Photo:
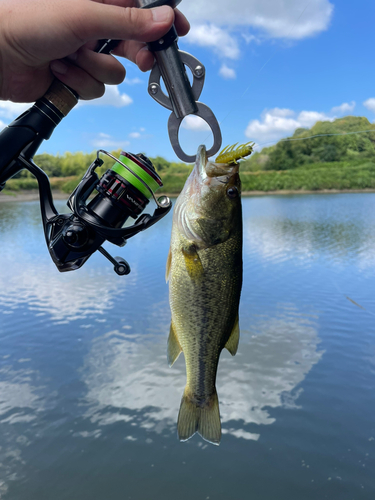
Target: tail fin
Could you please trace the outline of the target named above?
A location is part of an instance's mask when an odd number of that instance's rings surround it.
[[[185,388],[180,407],[177,426],[179,438],[182,441],[186,441],[197,432],[206,440],[212,444],[219,445],[221,437],[221,428],[218,397],[216,391],[212,395],[206,402],[204,406],[197,406],[197,405],[188,394],[187,388]]]

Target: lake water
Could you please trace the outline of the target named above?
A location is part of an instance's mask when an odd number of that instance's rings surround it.
[[[119,278],[101,254],[93,255],[81,270],[60,275],[50,258],[44,242],[38,202],[0,203],[0,498],[7,500],[173,500],[321,500],[374,500],[375,490],[375,194],[272,196],[244,198],[244,282],[240,311],[241,340],[238,353],[233,359],[226,350],[222,352],[217,382],[223,431],[220,447],[208,444],[197,435],[184,444],[177,441],[176,424],[179,406],[186,378],[183,355],[171,369],[166,362],[166,347],[170,318],[167,288],[164,277],[171,227],[171,215],[130,241],[123,250],[108,244],[106,249],[129,260],[133,273]],[[57,202],[58,210],[64,210],[64,202]]]

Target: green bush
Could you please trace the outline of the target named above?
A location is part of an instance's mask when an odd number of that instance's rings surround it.
[[[79,183],[81,179],[81,176],[77,176],[69,178],[69,180],[64,179],[64,181],[60,188],[64,193],[71,194],[77,186]]]
[[[5,189],[5,190],[10,191],[29,190],[38,189],[38,184],[37,180],[33,177],[21,177],[23,178],[13,179],[9,179],[6,184]]]
[[[325,168],[322,166],[319,168],[303,168],[281,171],[270,171],[253,173],[245,172],[241,173],[242,187],[242,191],[255,191],[298,190],[347,189],[375,189],[375,164],[371,162],[360,166],[340,168]]]
[[[172,194],[179,194],[183,187],[189,174],[180,174],[168,173],[163,175],[162,179],[163,183],[163,187],[159,190],[165,193]]]

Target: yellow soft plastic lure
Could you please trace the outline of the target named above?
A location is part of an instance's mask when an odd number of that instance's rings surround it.
[[[249,142],[244,144],[236,147],[238,143],[231,146],[227,146],[220,152],[215,161],[217,163],[236,164],[238,160],[250,155],[253,151],[254,142]]]

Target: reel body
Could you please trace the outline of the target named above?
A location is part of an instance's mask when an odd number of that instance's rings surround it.
[[[52,259],[60,272],[70,271],[80,268],[97,249],[114,265],[115,272],[119,275],[129,274],[130,266],[123,258],[111,256],[101,245],[107,240],[120,247],[124,246],[128,239],[151,226],[168,213],[173,205],[167,196],[156,199],[152,189],[144,182],[144,191],[149,190],[149,196],[154,198],[157,205],[153,215],[145,214],[141,215],[149,200],[131,181],[132,176],[139,181],[140,177],[127,165],[107,152],[99,150],[95,161],[91,164],[83,178],[66,203],[72,212],[71,214],[58,214],[55,208],[51,206],[49,197],[50,191],[46,191],[42,180],[46,174],[38,167],[34,163],[28,162],[27,168],[38,178],[40,190],[41,212],[46,242]],[[162,184],[150,161],[142,155],[133,155],[129,153],[121,154],[143,170],[147,169],[146,177],[149,177],[160,185]],[[115,170],[109,169],[100,179],[95,171],[104,162],[98,157],[101,152],[116,160],[114,168],[118,171],[118,165],[128,170],[130,181],[118,174]],[[133,225],[122,227],[129,217],[136,219]],[[88,203],[89,198],[96,189],[97,195]]]

